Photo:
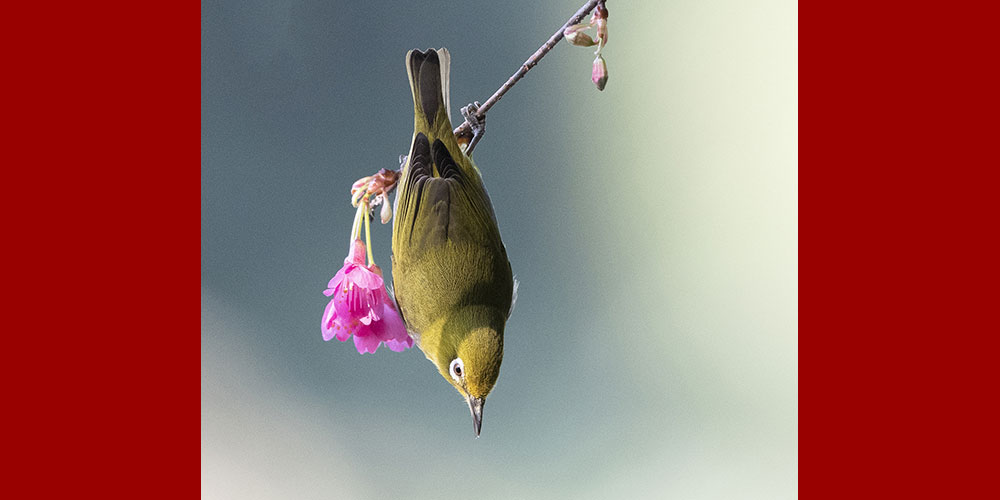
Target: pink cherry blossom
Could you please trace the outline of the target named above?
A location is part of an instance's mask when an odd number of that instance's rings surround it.
[[[386,291],[381,273],[377,266],[365,267],[365,245],[360,239],[356,239],[343,266],[331,280],[323,294],[332,298],[326,307],[322,319],[323,339],[328,341],[335,337],[343,342],[353,335],[355,346],[359,353],[374,353],[383,341],[390,350],[399,352],[411,347],[413,343],[397,311],[393,300]]]

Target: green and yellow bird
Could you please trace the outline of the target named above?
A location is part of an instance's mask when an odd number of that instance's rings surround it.
[[[450,120],[449,83],[450,53],[443,48],[438,50],[412,50],[407,53],[406,63],[414,104],[414,132],[409,153],[403,164],[396,195],[392,242],[393,282],[396,301],[407,328],[425,355],[466,400],[471,411],[476,437],[480,434],[484,401],[497,381],[503,356],[504,329],[514,301],[515,283],[490,199],[479,171],[470,158],[460,147]]]

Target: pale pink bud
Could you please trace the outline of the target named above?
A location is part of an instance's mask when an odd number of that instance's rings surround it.
[[[381,218],[381,223],[384,224],[388,223],[392,216],[392,208],[388,200],[387,196],[382,196],[382,206],[380,214]]]
[[[566,34],[565,37],[568,42],[573,45],[586,47],[595,45],[597,42],[592,39],[588,34],[580,31],[574,31],[574,32]]]
[[[608,78],[608,72],[606,63],[604,59],[601,55],[598,55],[593,64],[592,75],[592,80],[599,90],[603,91],[606,85]]]
[[[578,24],[567,27],[564,31],[564,36],[569,43],[578,46],[594,46],[596,43],[588,34],[581,31],[588,28],[592,25],[588,23],[581,23],[583,24]]]

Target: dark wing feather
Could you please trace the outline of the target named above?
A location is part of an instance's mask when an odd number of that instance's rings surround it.
[[[412,250],[421,251],[447,242],[494,244],[499,241],[495,219],[491,204],[479,178],[470,178],[456,162],[444,144],[437,139],[432,146],[424,133],[417,133],[414,139],[409,160],[397,196],[396,212],[398,233],[393,237],[401,237]]]

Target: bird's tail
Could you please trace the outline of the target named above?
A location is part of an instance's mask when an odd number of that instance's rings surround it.
[[[415,121],[415,130],[431,131],[436,130],[451,130],[450,117],[450,94],[449,90],[450,70],[450,52],[445,48],[435,50],[431,49],[424,51],[414,49],[409,51],[406,57],[408,74],[414,103]]]

